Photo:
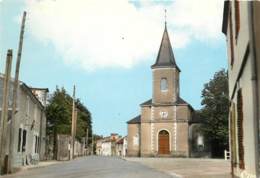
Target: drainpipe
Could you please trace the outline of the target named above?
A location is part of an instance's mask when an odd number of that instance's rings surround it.
[[[259,92],[258,84],[257,65],[256,51],[255,40],[255,33],[254,14],[254,10],[253,1],[249,1],[251,2],[248,2],[249,19],[249,41],[250,49],[252,57],[252,76],[253,94],[254,98],[253,96],[254,116],[254,121],[255,129],[254,127],[255,133],[255,140],[256,146],[255,144],[256,163],[255,161],[256,169],[256,174],[259,174],[259,152],[258,154],[259,141],[258,137],[259,131],[259,95],[258,90]]]

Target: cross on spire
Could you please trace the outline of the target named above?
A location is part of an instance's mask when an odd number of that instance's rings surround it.
[[[167,24],[167,10],[165,8],[164,12],[165,10],[165,27]]]
[[[180,73],[180,70],[176,63],[175,59],[171,45],[169,37],[167,30],[167,27],[166,22],[167,24],[166,17],[166,8],[165,11],[165,28],[163,33],[163,37],[162,38],[161,43],[158,54],[155,64],[154,63],[151,67],[152,69],[157,68],[176,68]]]

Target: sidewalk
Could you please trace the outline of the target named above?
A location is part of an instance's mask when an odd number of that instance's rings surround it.
[[[28,170],[33,169],[44,167],[50,166],[52,165],[64,163],[64,161],[48,160],[46,161],[42,161],[37,164],[33,165],[32,163],[32,165],[22,166],[14,169],[14,172],[11,174],[0,175],[0,177],[4,176],[8,176],[6,177],[14,175],[19,174],[24,171]]]
[[[68,160],[62,161],[52,160],[42,161],[35,165],[32,165],[22,166],[18,168],[16,168],[12,174],[10,174],[0,175],[0,177],[11,177],[16,176],[14,177],[18,176],[18,177],[26,172],[30,170],[36,169],[37,172],[37,168],[42,168],[51,166],[50,167],[51,169],[52,165],[54,165],[63,164],[73,162],[82,158],[84,157],[76,157],[76,158],[72,160]]]
[[[48,161],[41,161],[37,164],[36,165],[32,165],[22,166],[18,172],[30,169],[44,167],[52,165],[57,164],[63,163],[65,161],[50,160],[46,160]]]
[[[230,165],[229,161],[226,161],[222,159],[205,159],[183,158],[124,158],[125,160],[130,161],[137,162],[144,165],[155,169],[166,173],[170,175],[176,176],[182,178],[231,178],[230,171]]]

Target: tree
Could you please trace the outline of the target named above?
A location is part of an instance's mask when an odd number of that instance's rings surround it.
[[[88,137],[92,137],[92,125],[91,114],[87,108],[83,105],[79,99],[76,102],[76,106],[78,110],[77,128],[76,131],[76,137],[79,141],[82,137],[86,137],[87,131],[88,133]]]
[[[57,152],[57,148],[56,139],[58,134],[65,134],[70,135],[71,133],[71,125],[72,105],[72,101],[73,103],[72,97],[68,94],[64,88],[59,89],[58,87],[49,100],[49,103],[46,109],[47,125],[47,134],[48,136],[53,138],[54,157],[56,160]],[[76,102],[76,106],[78,110],[77,124],[76,135],[76,139],[81,142],[83,137],[86,137],[87,131],[88,128],[88,136],[92,136],[92,127],[91,114],[87,108],[83,105],[79,99],[77,99]]]
[[[228,79],[227,72],[223,69],[215,73],[214,77],[209,82],[205,84],[202,93],[202,101],[201,103],[203,107],[199,113],[201,118],[203,119],[202,131],[210,143],[211,144],[212,154],[213,157],[223,157],[224,149],[228,149],[228,120],[229,108],[228,85]]]

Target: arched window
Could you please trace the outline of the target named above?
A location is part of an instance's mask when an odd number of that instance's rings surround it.
[[[160,86],[161,84],[161,91],[167,91],[168,90],[168,86],[167,79],[166,78],[162,78],[161,81]]]

